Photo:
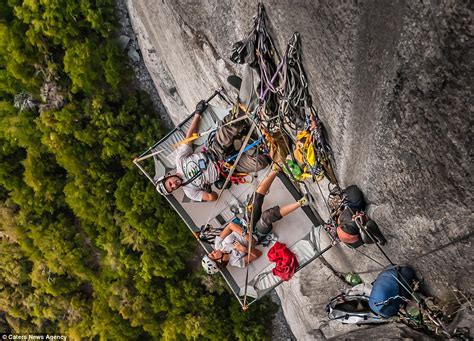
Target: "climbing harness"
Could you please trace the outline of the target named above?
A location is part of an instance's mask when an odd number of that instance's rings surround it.
[[[230,170],[231,170],[233,165],[230,164],[226,162],[220,160],[216,163],[219,174],[219,175],[226,179],[229,177]],[[247,178],[249,175],[248,173],[236,172],[235,172],[230,176],[230,180],[232,184],[241,184],[246,183],[248,182]]]
[[[232,176],[245,149],[253,132],[255,128],[255,124],[252,124],[250,129],[245,139],[241,148],[234,161],[234,164],[230,170],[228,174],[228,176],[224,184],[223,188],[225,188],[232,177]],[[216,207],[218,202],[223,192],[221,192],[218,197],[217,201],[216,202]]]
[[[230,169],[227,175],[226,179],[222,188],[226,188],[229,183],[231,180],[234,172],[242,155],[243,155],[243,151],[247,145],[252,134],[255,128],[255,124],[251,124],[251,126],[248,133],[247,134],[236,158],[233,165]],[[217,206],[220,201],[221,198],[224,191],[221,191],[219,194],[214,206],[214,209],[210,211],[210,213],[206,222],[208,225],[210,221],[214,212],[213,213],[214,210]]]
[[[195,236],[200,240],[204,242],[206,242],[212,245],[213,245],[216,237],[221,233],[223,229],[222,227],[216,228],[214,227],[210,224],[205,224],[200,227],[199,231],[195,233]]]

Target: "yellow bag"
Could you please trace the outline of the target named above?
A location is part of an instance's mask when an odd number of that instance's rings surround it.
[[[299,164],[308,164],[312,167],[314,167],[316,162],[316,153],[313,146],[312,141],[312,137],[308,131],[302,131],[297,134],[297,140],[296,147],[294,151],[294,156],[296,160],[297,160]]]

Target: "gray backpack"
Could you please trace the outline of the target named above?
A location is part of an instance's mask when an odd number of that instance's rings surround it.
[[[329,320],[339,320],[341,323],[362,325],[363,324],[374,324],[387,322],[387,319],[381,317],[371,311],[368,303],[371,290],[372,290],[372,285],[367,283],[363,283],[345,290],[344,290],[337,296],[332,299],[326,307]]]

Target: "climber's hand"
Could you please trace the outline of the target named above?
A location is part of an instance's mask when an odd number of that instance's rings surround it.
[[[207,103],[203,100],[199,101],[196,106],[195,113],[196,113],[200,115],[205,111],[207,107]]]

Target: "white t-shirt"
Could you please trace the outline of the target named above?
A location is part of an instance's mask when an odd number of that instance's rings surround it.
[[[243,236],[235,232],[233,232],[223,239],[219,236],[216,236],[215,241],[215,248],[225,253],[229,253],[230,258],[229,259],[229,264],[233,266],[240,267],[245,267],[245,263],[244,258],[246,255],[246,253],[235,250],[233,245],[236,240],[243,245],[247,247],[248,245],[247,241],[245,240]]]
[[[176,153],[176,164],[177,174],[183,178],[183,182],[189,179],[199,171],[199,167],[198,163],[199,159],[207,159],[203,153],[193,153],[191,146],[184,144],[177,148]],[[201,189],[206,185],[211,185],[218,180],[219,174],[215,164],[208,160],[207,168],[191,183],[183,187],[183,190],[189,198],[195,201],[202,201],[202,197],[205,192]]]

